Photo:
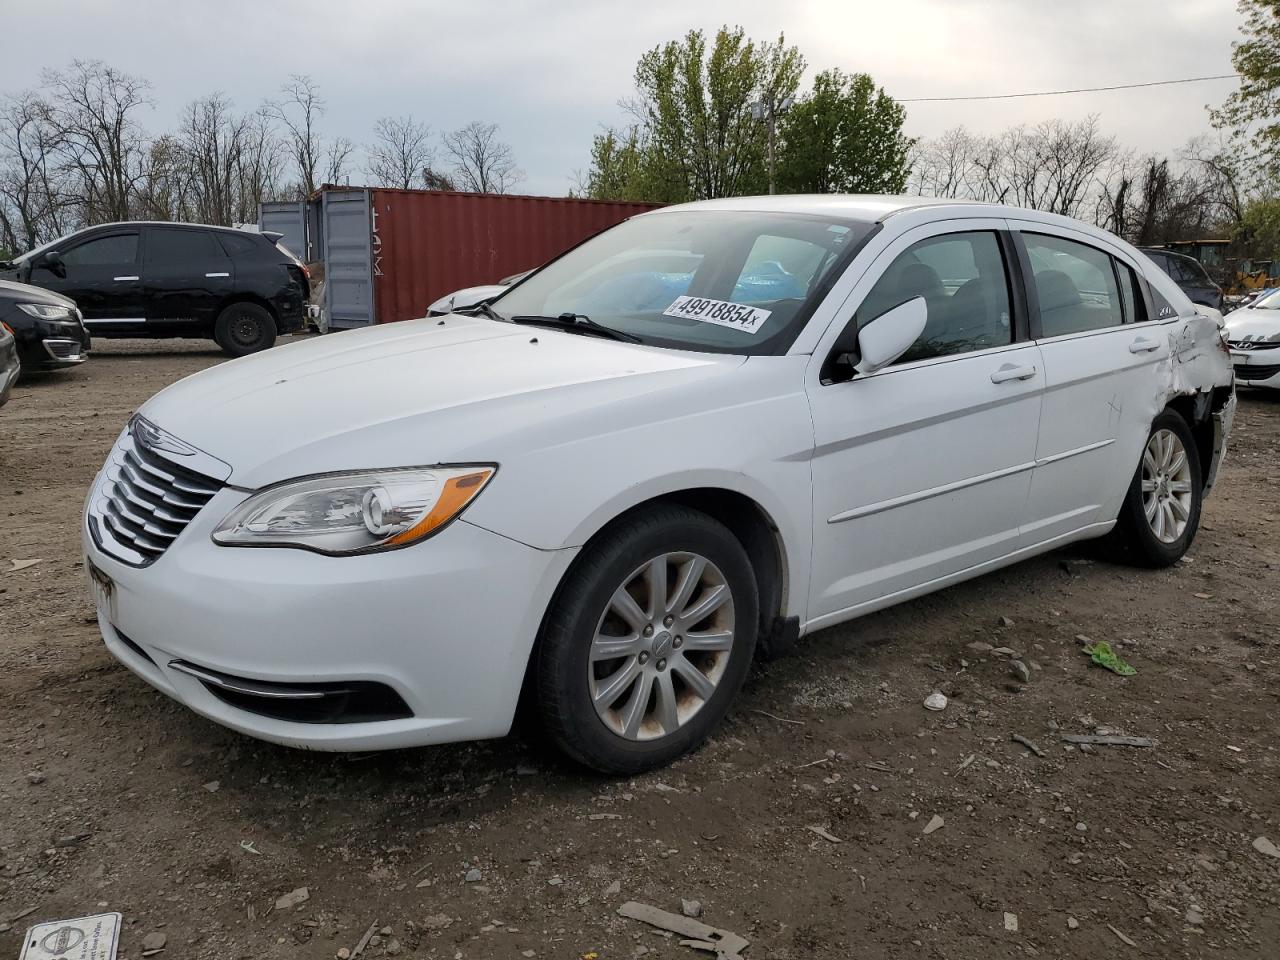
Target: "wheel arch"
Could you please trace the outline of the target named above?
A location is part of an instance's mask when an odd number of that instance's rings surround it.
[[[1195,442],[1200,463],[1201,481],[1207,488],[1211,477],[1217,441],[1213,414],[1222,408],[1232,391],[1227,387],[1214,390],[1181,395],[1171,398],[1163,409],[1178,413],[1188,424]]]
[[[534,641],[529,651],[522,688],[520,714],[529,714],[534,685],[534,670],[548,617],[557,604],[562,590],[580,564],[588,561],[592,545],[615,526],[638,513],[666,504],[678,504],[703,512],[725,525],[741,543],[751,562],[759,593],[760,629],[756,655],[768,658],[784,653],[798,635],[799,619],[791,593],[794,574],[786,542],[776,519],[758,500],[738,490],[714,486],[687,486],[667,490],[622,507],[602,521],[598,519],[584,537],[574,539],[583,546],[561,575],[543,611]]]
[[[279,324],[280,318],[276,307],[267,299],[255,293],[247,291],[240,291],[228,295],[221,300],[211,320],[211,324],[216,324],[217,320],[227,308],[239,303],[250,303],[267,310],[275,323]]]

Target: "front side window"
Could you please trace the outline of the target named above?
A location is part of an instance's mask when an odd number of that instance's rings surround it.
[[[71,248],[61,255],[65,265],[73,267],[130,264],[136,261],[138,241],[138,233],[131,232],[95,238]]]
[[[146,253],[147,264],[173,265],[198,267],[215,257],[222,258],[221,249],[215,247],[215,241],[209,232],[201,230],[166,228],[153,228],[149,231]]]
[[[1041,336],[1046,338],[1121,325],[1123,321],[1120,294],[1109,254],[1081,243],[1053,236],[1037,234],[1023,234],[1033,276],[1030,290],[1039,304]]]
[[[625,222],[585,242],[494,300],[492,306],[502,317],[582,315],[599,324],[640,338],[642,342],[685,349],[748,354],[779,353],[789,346],[859,242],[875,228],[872,224],[811,215],[736,211],[690,211],[644,215]]]
[[[893,261],[868,294],[857,311],[857,323],[860,328],[891,309],[916,297],[923,297],[928,310],[925,331],[896,363],[975,351],[1008,344],[1013,340],[1007,272],[995,232],[973,232],[948,234],[923,240],[909,247]]]

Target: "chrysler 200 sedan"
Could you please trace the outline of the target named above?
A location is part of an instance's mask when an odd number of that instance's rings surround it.
[[[1117,552],[1140,566],[1168,566],[1188,550],[1222,457],[1235,406],[1231,365],[1222,331],[1143,255],[1115,236],[1073,220],[1014,208],[909,198],[820,196],[730,199],[670,207],[635,217],[581,244],[476,311],[327,337],[225,364],[176,383],[143,405],[119,438],[86,503],[84,543],[107,648],[144,680],[208,718],[259,738],[310,749],[365,750],[504,735],[523,694],[564,752],[599,771],[628,774],[667,762],[700,744],[726,713],[756,654],[780,652],[801,636],[1083,538],[1110,536]]]

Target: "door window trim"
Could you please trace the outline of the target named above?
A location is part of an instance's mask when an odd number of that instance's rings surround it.
[[[59,255],[64,257],[75,250],[94,242],[107,239],[132,235],[139,239],[134,248],[134,258],[130,260],[111,261],[107,263],[80,265],[100,267],[118,265],[131,264],[136,265],[141,263],[143,239],[141,230],[137,227],[124,227],[105,230],[86,237],[79,238],[76,242],[58,250]]]
[[[837,308],[837,316],[844,315],[846,319],[830,324],[837,332],[824,349],[825,335],[812,355],[822,357],[816,382],[819,386],[830,387],[902,371],[998,353],[1025,346],[1033,341],[1030,335],[1029,299],[1022,278],[1021,264],[1016,261],[1017,250],[1010,230],[1002,218],[979,218],[975,217],[935,221],[907,231],[881,251],[859,279],[858,284],[874,273],[874,277],[862,292],[852,310],[847,309],[853,293]],[[871,374],[858,374],[847,380],[829,380],[824,374],[841,350],[846,334],[856,323],[858,310],[892,264],[904,253],[919,243],[951,235],[973,233],[994,234],[1004,267],[1010,313],[1011,342],[976,350],[924,358],[888,366]]]
[[[1115,254],[1080,236],[1068,236],[1060,233],[1028,229],[1014,228],[1012,232],[1023,277],[1030,322],[1031,339],[1037,342],[1056,342],[1069,339],[1112,332],[1129,325],[1123,305]],[[1121,323],[1048,337],[1043,336],[1038,290],[1033,291],[1034,283],[1034,273],[1024,235],[1042,236],[1078,244],[1108,258],[1117,287],[1117,294],[1121,302],[1118,304]]]

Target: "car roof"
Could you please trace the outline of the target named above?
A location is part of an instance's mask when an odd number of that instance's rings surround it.
[[[663,207],[640,215],[645,217],[658,216],[674,212],[709,210],[820,215],[870,223],[881,223],[897,215],[913,212],[922,215],[921,219],[932,219],[926,214],[936,210],[936,219],[984,218],[1006,218],[1036,222],[1068,228],[1114,242],[1118,238],[1092,224],[1059,214],[1002,204],[946,198],[904,195],[856,194],[798,194],[738,197],[707,200]]]
[[[248,231],[222,225],[169,221],[145,220],[119,221],[92,225],[79,232],[84,232],[123,227],[140,227],[144,226],[189,229],[211,230],[245,236],[260,236],[259,231]]]

